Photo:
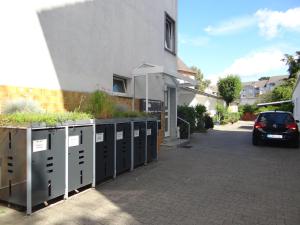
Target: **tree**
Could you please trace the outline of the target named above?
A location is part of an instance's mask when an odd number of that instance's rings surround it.
[[[210,84],[210,80],[208,80],[204,79],[204,76],[202,72],[198,67],[194,66],[192,66],[191,69],[192,70],[197,73],[196,74],[195,77],[198,82],[197,89],[200,91],[204,91]]]
[[[300,51],[297,51],[295,54],[295,56],[287,54],[285,54],[285,58],[283,60],[288,66],[289,78],[297,78],[297,74],[300,70]]]
[[[271,78],[269,77],[263,76],[265,77],[262,77],[258,79],[259,81],[268,80]]]
[[[228,108],[229,104],[238,98],[239,98],[242,87],[242,84],[239,76],[233,75],[228,75],[228,76],[218,81],[218,89],[221,96],[222,96],[226,103],[226,104]]]
[[[296,82],[296,78],[290,78],[287,80],[282,84],[278,86],[272,91],[271,96],[271,100],[273,101],[277,101],[290,100],[292,97],[293,90]]]

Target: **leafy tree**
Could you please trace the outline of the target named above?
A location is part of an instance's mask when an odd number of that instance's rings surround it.
[[[300,51],[297,51],[295,54],[295,56],[287,54],[285,54],[285,58],[283,60],[288,66],[289,78],[297,78],[297,74],[300,70]]]
[[[271,78],[269,77],[264,76],[258,79],[259,81],[268,80]]]
[[[242,84],[239,76],[233,75],[228,75],[228,76],[218,81],[218,89],[221,96],[222,96],[226,103],[227,107],[228,107],[230,103],[239,98],[242,87]]]
[[[198,82],[197,88],[199,91],[203,91],[210,85],[211,81],[209,80],[204,79],[204,76],[202,72],[198,67],[194,66],[192,66],[191,69],[192,70],[197,73],[195,77]]]

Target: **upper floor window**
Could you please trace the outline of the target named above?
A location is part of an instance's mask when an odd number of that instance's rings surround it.
[[[113,76],[113,92],[122,93],[126,93],[127,89],[127,80],[123,78],[117,76]]]
[[[165,48],[171,52],[175,54],[175,45],[176,47],[175,38],[175,33],[176,35],[175,28],[175,22],[166,12],[165,17]]]

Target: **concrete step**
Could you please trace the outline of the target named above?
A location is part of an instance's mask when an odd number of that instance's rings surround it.
[[[190,141],[187,139],[170,138],[165,138],[162,144],[161,145],[161,146],[170,147],[181,147],[189,143]]]

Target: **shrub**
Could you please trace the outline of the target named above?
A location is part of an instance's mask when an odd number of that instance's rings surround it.
[[[226,113],[223,121],[220,122],[223,124],[232,123],[232,124],[236,122],[240,119],[240,114],[238,113]]]
[[[92,93],[88,100],[87,106],[86,107],[86,111],[91,114],[96,118],[111,118],[114,114],[115,109],[115,105],[111,97],[112,96],[110,96],[104,92],[100,91],[96,91]]]
[[[23,112],[34,113],[39,113],[43,111],[39,104],[36,101],[28,99],[24,99],[20,98],[22,99],[16,99],[9,101],[6,102],[3,106],[3,108],[2,113],[6,114],[10,114],[19,112],[19,113]]]
[[[243,111],[244,113],[248,112],[249,113],[254,113],[257,108],[255,105],[246,104],[245,106],[244,104]]]
[[[226,106],[225,108],[223,104],[219,104],[219,102],[216,106],[217,116],[218,114],[219,121],[223,121],[226,114],[227,114],[227,111]]]
[[[197,104],[195,107],[195,115],[196,123],[195,125],[197,130],[201,130],[204,129],[204,123],[205,125],[204,118],[206,111],[207,111],[205,106],[200,104]]]
[[[273,105],[262,107],[257,108],[256,113],[258,113],[266,111],[276,111],[274,110],[281,111],[286,111],[293,112],[293,107],[294,107],[292,103],[286,103],[281,105],[275,106],[271,106]]]
[[[190,132],[193,133],[195,129],[196,125],[195,109],[186,105],[182,106],[178,106],[177,111],[178,117],[179,117],[185,120],[190,123]],[[180,120],[178,120],[178,125],[180,128],[180,138],[187,138],[188,134],[188,127],[185,123]]]
[[[257,109],[257,106],[255,105],[245,104],[247,105],[243,105],[239,106],[239,113],[242,120],[248,121],[252,121],[256,118],[255,114]]]

